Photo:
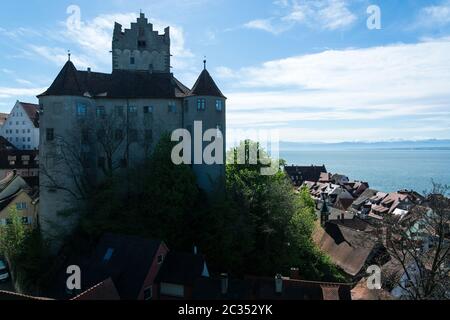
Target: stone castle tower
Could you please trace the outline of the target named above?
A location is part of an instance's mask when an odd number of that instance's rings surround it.
[[[38,96],[40,105],[40,222],[44,235],[52,234],[52,226],[58,226],[59,231],[66,229],[70,231],[76,221],[76,214],[71,216],[58,214],[81,204],[80,187],[84,185],[81,178],[86,171],[95,182],[104,177],[105,167],[113,167],[120,171],[140,164],[150,155],[162,135],[184,127],[193,134],[194,122],[202,121],[203,131],[220,128],[224,143],[223,155],[225,159],[226,115],[226,99],[212,78],[205,65],[192,89],[184,85],[170,72],[170,33],[167,27],[163,36],[159,35],[142,13],[135,23],[131,23],[131,29],[122,30],[122,26],[116,23],[112,42],[113,54],[113,73],[101,73],[90,70],[79,71],[69,59],[46,92]],[[214,192],[224,179],[225,164],[209,164],[192,164],[199,187],[208,192]],[[113,144],[111,148],[105,148],[104,140]]]
[[[114,29],[112,46],[113,70],[133,70],[155,72],[166,73],[170,73],[170,63],[171,59],[170,46],[170,28],[168,27],[164,30],[164,34],[160,35],[158,32],[153,30],[153,26],[148,20],[142,12],[136,23],[131,23],[131,29],[122,30],[122,25],[116,23]]]

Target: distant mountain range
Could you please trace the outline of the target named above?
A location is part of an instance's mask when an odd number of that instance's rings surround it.
[[[404,140],[396,141],[363,142],[345,142],[337,143],[297,142],[280,142],[280,150],[283,151],[316,150],[337,150],[378,149],[407,150],[450,150],[450,140],[440,140],[435,139],[431,140],[409,141]]]

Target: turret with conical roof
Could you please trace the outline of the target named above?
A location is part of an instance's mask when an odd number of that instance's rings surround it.
[[[76,68],[72,62],[68,60],[52,84],[47,91],[40,95],[41,96],[57,95],[78,96],[83,95],[85,91],[82,84],[78,78],[78,73]]]
[[[226,98],[222,93],[209,73],[206,68],[201,72],[201,73],[193,87],[191,91],[190,92],[191,95],[200,96],[210,96],[217,97]]]
[[[194,164],[193,168],[196,173],[198,182],[201,188],[207,191],[215,191],[214,185],[220,184],[220,180],[223,180],[225,173],[225,166],[226,126],[226,98],[221,91],[206,68],[206,60],[204,67],[193,87],[185,98],[183,114],[183,126],[189,131],[194,139],[194,133],[195,123],[201,122],[203,133],[211,129],[220,129],[220,138],[223,143],[223,155],[222,164],[212,165],[200,164]],[[203,145],[203,150],[210,143],[205,141]]]

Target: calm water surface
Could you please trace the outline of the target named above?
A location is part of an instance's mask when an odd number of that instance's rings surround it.
[[[367,181],[372,188],[382,191],[391,192],[406,188],[415,190],[420,192],[429,191],[432,187],[432,181],[443,184],[450,184],[450,150],[339,150],[321,151],[316,150],[312,151],[281,151],[281,158],[285,159],[288,164],[305,165],[320,165],[325,164],[328,172],[346,174],[350,179]]]

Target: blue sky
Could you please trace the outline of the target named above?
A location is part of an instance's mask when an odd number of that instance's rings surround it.
[[[67,50],[71,50],[74,63],[80,69],[91,67],[96,71],[111,72],[110,46],[113,22],[117,21],[126,26],[138,16],[140,8],[161,32],[169,24],[172,28],[173,73],[190,87],[201,70],[203,57],[207,56],[208,68],[228,99],[228,128],[233,129],[257,129],[278,130],[281,139],[288,141],[368,141],[410,139],[450,139],[450,0],[373,0],[162,0],[158,1],[124,0],[54,1],[46,0],[4,1],[0,15],[0,111],[9,111],[17,100],[37,102],[35,96],[47,88],[67,59]],[[367,29],[367,7],[377,5],[381,10],[381,30]],[[80,28],[68,28],[67,21],[73,14],[71,5],[79,6],[81,15]]]

